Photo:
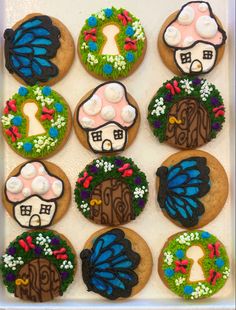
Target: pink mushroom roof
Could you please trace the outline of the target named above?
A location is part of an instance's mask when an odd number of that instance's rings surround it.
[[[202,1],[197,1],[195,2],[190,2],[184,5],[180,10],[176,17],[166,28],[164,34],[164,40],[167,45],[176,48],[185,48],[194,45],[196,42],[201,41],[213,44],[213,45],[218,46],[224,43],[226,39],[225,31],[221,28],[212,12],[210,5],[206,2]]]
[[[58,198],[62,195],[64,186],[62,180],[50,174],[49,173],[44,165],[41,162],[36,161],[32,162],[28,162],[23,166],[18,174],[9,178],[6,182],[5,189],[7,198],[11,202],[20,202],[35,195],[39,196],[43,200],[53,200]]]
[[[94,129],[106,125],[111,122],[115,122],[124,127],[129,127],[133,125],[137,116],[137,111],[135,107],[129,103],[124,85],[119,82],[107,82],[97,87],[94,91],[81,105],[78,111],[78,121],[81,127],[87,129]]]

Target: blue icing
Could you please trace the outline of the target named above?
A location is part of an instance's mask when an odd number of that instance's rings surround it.
[[[134,33],[134,29],[130,26],[127,27],[125,32],[127,36],[132,36]]]
[[[134,54],[131,52],[127,52],[125,56],[126,60],[129,62],[133,62],[134,60]]]
[[[215,262],[215,263],[218,268],[222,268],[225,264],[224,260],[221,258],[217,258]]]
[[[49,130],[49,133],[50,137],[54,138],[58,137],[59,132],[58,131],[55,127],[51,127]]]
[[[98,47],[96,42],[90,41],[88,43],[89,50],[92,51],[97,51]]]
[[[18,90],[18,94],[21,96],[26,96],[28,93],[28,89],[25,87],[21,86]]]
[[[104,9],[105,16],[108,18],[110,18],[113,14],[113,10],[111,8],[108,8]]]
[[[113,70],[112,65],[108,64],[105,64],[103,67],[103,72],[108,75],[112,73]]]
[[[42,88],[42,92],[44,96],[49,96],[50,95],[52,91],[50,87],[49,86],[45,86]]]
[[[28,153],[32,151],[33,145],[33,144],[29,142],[25,142],[23,145],[23,147],[24,151]]]
[[[192,286],[188,285],[187,284],[184,288],[184,292],[186,295],[190,295],[194,290]]]
[[[169,182],[168,185],[169,188],[175,187],[175,186],[184,184],[188,178],[189,177],[185,174],[181,174],[183,175],[178,175]]]
[[[206,239],[210,238],[211,234],[208,232],[205,231],[201,233],[201,237],[204,239]]]
[[[164,270],[164,273],[166,277],[171,278],[174,274],[174,270],[170,268],[168,268]]]
[[[57,112],[59,113],[63,112],[64,108],[62,104],[57,102],[57,103],[54,104],[54,106]]]
[[[21,53],[28,54],[32,52],[32,48],[25,46],[21,46],[23,47],[18,47],[14,48],[14,52],[19,53]]]
[[[37,45],[51,45],[52,43],[52,41],[48,39],[42,38],[37,38],[33,40],[32,43],[32,44]]]
[[[197,164],[196,161],[192,160],[185,160],[181,162],[181,167],[184,169],[192,167],[196,165]]]
[[[35,56],[44,55],[47,53],[47,49],[42,47],[33,47],[34,53]]]
[[[97,278],[93,277],[91,280],[91,283],[98,289],[102,291],[106,290],[106,286],[103,281],[102,281]]]
[[[23,27],[21,28],[26,29],[38,26],[42,23],[42,21],[38,19],[33,19],[33,20],[26,22],[21,26]]]
[[[16,46],[19,46],[24,45],[31,42],[34,38],[34,35],[33,34],[29,32],[29,33],[24,34],[16,43]]]
[[[38,64],[34,61],[32,63],[32,68],[34,71],[34,73],[35,71],[37,75],[40,75],[42,72],[42,70]]]
[[[97,25],[97,18],[94,16],[90,16],[87,21],[87,22],[90,27],[96,27]]]
[[[178,249],[175,253],[175,254],[178,259],[182,259],[184,256],[184,251],[180,249]]]
[[[27,77],[31,77],[32,75],[32,70],[29,68],[24,68],[24,67],[18,70],[23,74],[23,75]]]
[[[22,118],[21,116],[14,116],[14,118],[12,120],[12,124],[16,126],[21,126],[22,124],[23,119]]]

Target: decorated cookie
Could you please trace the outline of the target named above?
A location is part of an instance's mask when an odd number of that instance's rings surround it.
[[[85,217],[97,224],[112,226],[123,224],[135,219],[142,211],[147,201],[148,193],[148,183],[145,175],[135,164],[131,159],[117,156],[115,157],[105,157],[105,156],[94,160],[92,163],[88,164],[85,168],[79,175],[74,192],[75,196],[75,200],[79,209]]]
[[[71,112],[69,107],[64,98],[54,91],[48,86],[43,87],[35,85],[35,86],[20,87],[17,93],[7,100],[4,108],[2,118],[1,118],[4,136],[10,147],[17,153],[23,157],[28,158],[45,158],[51,156],[60,150],[68,139],[71,128]]]
[[[201,74],[210,72],[221,59],[223,55],[225,42],[227,37],[220,21],[214,15],[208,2],[200,1],[191,1],[182,6],[181,10],[174,13],[167,18],[163,25],[159,34],[158,42],[158,46],[161,57],[166,66],[173,72],[176,74]]]
[[[195,230],[191,232],[183,232],[173,235],[168,239],[163,248],[159,257],[158,270],[160,277],[165,285],[174,293],[186,299],[192,300],[210,297],[219,291],[224,285],[230,273],[229,260],[225,247],[216,237],[208,232]]]
[[[115,153],[123,150],[132,143],[137,133],[140,121],[138,106],[134,99],[128,94],[124,85],[119,82],[107,82],[100,85],[86,95],[78,104],[74,117],[74,124],[77,136],[84,146],[96,153]]]
[[[102,229],[92,235],[86,243],[83,250],[80,254],[82,262],[82,274],[84,282],[88,290],[96,293],[108,299],[113,300],[120,298],[127,298],[136,294],[145,286],[149,279],[152,269],[152,256],[149,248],[147,244],[138,234],[131,230],[126,228],[115,228],[113,229]]]
[[[206,225],[216,217],[224,206],[228,195],[228,181],[226,173],[224,169],[217,159],[208,153],[201,151],[183,151],[172,155],[166,160],[162,164],[157,170],[157,197],[158,203],[165,216],[177,225],[192,228],[197,228]]]
[[[195,77],[189,77],[175,77],[171,80],[165,82],[152,99],[148,108],[148,120],[154,134],[160,142],[166,142],[171,145],[183,149],[191,149],[199,147],[215,138],[221,129],[225,119],[225,109],[221,95],[214,85],[206,80]]]
[[[0,262],[0,269],[2,273],[3,281],[9,293],[11,293],[22,300],[34,302],[46,302],[63,295],[66,290],[73,280],[76,269],[76,256],[75,251],[69,241],[62,235],[54,231],[42,230],[23,233],[11,242],[4,255],[2,255]]]
[[[64,172],[57,166],[49,162],[31,161],[20,165],[11,172],[5,183],[3,199],[3,203],[6,209],[15,219],[20,226],[26,228],[44,228],[56,223],[61,219],[69,207],[71,190],[69,181]]]
[[[104,9],[99,12],[90,16],[86,21],[80,33],[78,44],[78,54],[82,64],[89,73],[98,78],[103,79],[120,79],[126,77],[135,71],[142,61],[146,51],[146,39],[144,30],[139,19],[123,8],[119,9],[113,7]]]
[[[11,29],[6,29],[4,33],[5,43],[5,65],[8,71],[20,82],[28,85],[43,84],[52,85],[64,77],[71,65],[74,57],[74,43],[71,35],[66,27],[60,21],[55,18],[39,14],[30,14],[16,23]]]

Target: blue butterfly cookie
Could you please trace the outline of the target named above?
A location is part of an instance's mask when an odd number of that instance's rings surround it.
[[[148,280],[152,269],[152,258],[150,250],[145,241],[133,231],[124,228],[120,229],[114,228],[116,229],[107,229],[99,231],[89,239],[80,255],[82,262],[82,273],[83,279],[87,287],[88,291],[92,291],[108,299],[113,300],[120,298],[126,298],[139,292],[144,286]]]
[[[166,216],[177,224],[188,228],[195,227],[201,227],[205,225],[216,217],[223,207],[227,198],[228,192],[228,183],[227,176],[224,169],[216,158],[205,152],[199,151],[187,151],[177,153],[168,158],[157,170],[156,174],[158,178],[158,192],[157,199],[160,207]]]
[[[46,15],[30,14],[20,21],[10,29],[6,29],[4,33],[5,43],[5,65],[9,72],[19,81],[29,85],[40,84],[53,84],[64,76],[69,68],[74,57],[74,45],[73,40],[69,32],[63,24],[57,20]]]

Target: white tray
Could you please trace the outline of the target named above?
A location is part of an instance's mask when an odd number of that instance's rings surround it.
[[[103,8],[113,5],[117,7],[123,6],[140,18],[145,29],[148,41],[148,47],[146,56],[142,64],[134,74],[123,81],[127,87],[129,92],[134,96],[139,104],[142,115],[141,127],[135,141],[131,147],[122,154],[133,159],[146,174],[150,183],[150,193],[148,203],[143,213],[134,221],[126,226],[138,232],[148,243],[152,251],[154,262],[152,276],[144,289],[137,295],[130,299],[120,302],[109,302],[95,294],[87,292],[81,276],[81,266],[79,261],[79,269],[73,282],[63,297],[49,303],[44,304],[24,303],[7,293],[0,280],[0,309],[51,309],[55,308],[66,309],[111,309],[186,309],[235,309],[234,288],[234,249],[235,237],[234,206],[234,126],[235,104],[234,87],[235,83],[234,72],[234,0],[209,0],[216,15],[220,17],[228,36],[225,53],[222,61],[206,78],[220,89],[226,105],[226,122],[222,131],[215,140],[200,148],[217,157],[225,167],[230,180],[230,195],[224,208],[217,218],[204,228],[217,236],[225,245],[231,260],[232,274],[223,289],[213,297],[203,301],[186,302],[176,296],[164,286],[157,273],[157,259],[164,242],[169,236],[181,230],[165,218],[157,205],[155,185],[155,172],[157,168],[166,158],[178,150],[163,144],[159,144],[149,128],[146,118],[147,107],[152,96],[165,80],[171,79],[173,75],[163,64],[157,51],[156,44],[158,33],[165,18],[187,1],[173,0],[128,0],[122,1],[92,0],[0,0],[0,21],[1,37],[5,27],[10,27],[17,21],[27,14],[34,12],[41,12],[58,18],[67,26],[76,42],[81,28],[86,18],[91,14]],[[99,81],[90,76],[83,68],[76,56],[72,67],[66,77],[52,87],[66,98],[73,112],[80,98],[91,89],[97,86]],[[78,174],[95,156],[80,145],[73,130],[68,142],[62,150],[49,160],[61,166],[69,178],[73,188]],[[79,253],[88,237],[102,227],[88,222],[72,202],[69,210],[65,217],[52,228],[66,235]],[[4,210],[0,207],[0,253],[4,250],[11,240],[24,231]],[[10,171],[25,160],[13,152],[2,140],[2,133],[0,143],[1,186]],[[19,85],[5,69],[3,57],[1,56],[2,73],[0,77],[0,98],[2,103],[18,90]],[[3,38],[1,38],[1,55],[3,55]]]

